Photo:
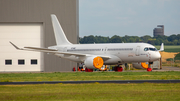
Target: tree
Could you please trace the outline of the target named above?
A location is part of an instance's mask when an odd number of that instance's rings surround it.
[[[92,43],[96,42],[96,41],[93,35],[89,35],[91,36],[85,36],[85,37],[80,39],[80,43]]]
[[[120,37],[116,35],[114,35],[114,36],[110,38],[110,42],[113,43],[122,43],[122,41],[121,37]]]
[[[109,43],[109,39],[110,41],[109,37],[96,36],[95,35],[96,43]]]
[[[180,45],[180,40],[179,38],[177,45]]]
[[[79,42],[83,44],[84,43],[95,43],[93,42],[98,43],[119,43],[126,42],[124,43],[131,42],[142,42],[149,43],[153,45],[161,45],[159,44],[164,43],[166,45],[180,45],[180,34],[176,34],[178,35],[172,35],[168,37],[169,36],[163,36],[159,35],[155,37],[150,37],[152,36],[146,35],[141,37],[135,36],[130,36],[124,35],[126,36],[122,37],[115,35],[110,38],[109,37],[97,36],[89,35],[91,36],[84,36],[82,39],[80,36],[79,41]]]
[[[168,41],[173,42],[176,38],[177,40],[177,36],[174,34],[168,37]]]
[[[177,40],[179,40],[180,38],[180,34],[177,34]]]
[[[144,35],[146,36],[140,37],[143,41],[143,42],[147,43],[149,39],[152,39],[152,37],[148,35]]]
[[[173,39],[173,44],[176,45],[178,44],[178,40],[176,38],[174,41]]]
[[[156,45],[160,45],[161,44],[159,40],[155,40],[154,43]]]
[[[155,40],[148,40],[147,44],[148,43],[154,45],[155,45]]]

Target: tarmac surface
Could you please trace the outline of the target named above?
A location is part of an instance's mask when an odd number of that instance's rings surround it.
[[[94,83],[113,83],[122,84],[137,83],[180,83],[180,80],[106,80],[104,81],[98,80],[96,81],[49,81],[33,82],[0,82],[0,85],[17,85],[32,84],[56,84],[60,83],[65,84],[79,84]]]
[[[163,66],[162,69],[158,70],[152,70],[155,71],[180,71],[180,67],[175,67]]]

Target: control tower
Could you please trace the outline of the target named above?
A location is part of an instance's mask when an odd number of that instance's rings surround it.
[[[154,37],[158,36],[159,35],[165,36],[164,35],[164,25],[157,25],[157,28],[154,28],[153,33]]]

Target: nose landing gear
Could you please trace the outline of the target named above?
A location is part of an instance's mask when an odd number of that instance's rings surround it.
[[[148,72],[152,72],[151,64],[153,64],[153,62],[149,62],[149,64],[147,70]]]

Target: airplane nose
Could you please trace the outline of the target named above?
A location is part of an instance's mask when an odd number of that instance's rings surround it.
[[[157,59],[160,59],[161,58],[161,54],[158,52],[156,56]]]
[[[155,52],[157,53],[152,54],[151,61],[155,61],[161,58],[161,54],[159,52]]]

